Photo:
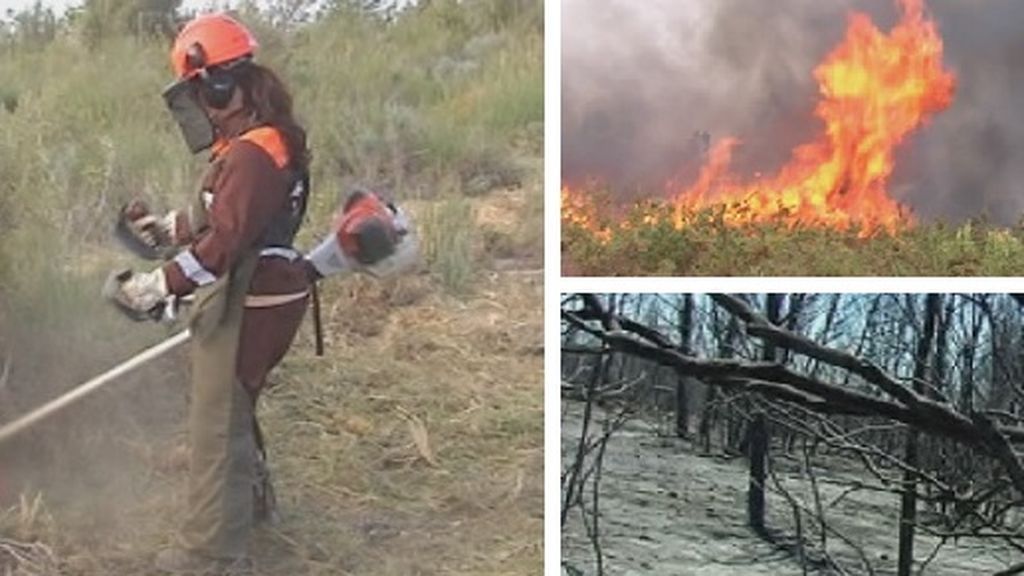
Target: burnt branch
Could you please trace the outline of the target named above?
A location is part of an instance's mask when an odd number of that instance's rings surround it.
[[[983,416],[970,419],[957,412],[950,406],[925,397],[906,387],[873,363],[842,351],[826,347],[774,325],[740,299],[723,295],[712,295],[713,300],[745,323],[749,335],[767,340],[780,347],[803,354],[827,364],[849,370],[887,394],[889,398],[873,396],[817,378],[804,375],[776,362],[748,361],[733,359],[700,359],[683,353],[666,337],[650,327],[606,312],[597,298],[591,295],[580,312],[562,312],[563,320],[592,335],[613,350],[643,358],[674,369],[681,374],[700,378],[710,385],[726,388],[752,389],[770,397],[777,397],[824,414],[877,415],[906,424],[917,430],[950,438],[973,446],[998,460],[1007,472],[1018,492],[1024,495],[1024,468],[1012,448],[1011,441],[1024,441],[1024,429],[1002,426]],[[595,327],[591,319],[600,319],[601,327]]]
[[[999,460],[1011,478],[1018,493],[1024,493],[1024,467],[1012,448],[1007,431],[1001,429],[987,416],[976,412],[971,420],[958,413],[946,403],[936,402],[904,386],[871,362],[841,351],[823,346],[801,336],[775,326],[740,299],[727,295],[717,294],[711,296],[714,301],[734,314],[746,323],[748,334],[770,341],[775,344],[820,360],[831,365],[847,369],[873,384],[900,402],[915,416],[941,423],[942,429],[934,432],[952,436],[960,440],[980,446],[989,454]],[[926,426],[903,420],[919,429],[932,432]]]

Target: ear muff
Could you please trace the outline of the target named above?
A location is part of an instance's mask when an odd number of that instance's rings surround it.
[[[197,76],[201,93],[204,100],[210,107],[217,109],[223,109],[229,104],[237,83],[233,75],[226,69],[207,66],[208,59],[202,45],[198,43],[193,43],[186,53],[186,69],[198,71]]]
[[[201,71],[205,69],[207,65],[207,58],[205,50],[199,42],[194,42],[189,47],[185,55],[185,67],[186,71]]]

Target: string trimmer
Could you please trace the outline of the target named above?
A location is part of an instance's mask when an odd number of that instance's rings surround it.
[[[382,212],[366,209],[368,202],[381,202],[371,192],[359,191],[359,197],[349,199],[336,218],[331,232],[318,246],[305,256],[317,281],[325,277],[346,275],[357,271],[379,277],[397,275],[419,268],[419,245],[407,216],[392,204],[386,206],[394,216],[394,225],[402,232],[391,246],[382,245],[379,222],[374,221]],[[190,330],[184,330],[145,350],[24,415],[0,427],[0,444],[112,383],[128,373],[164,355],[190,339]],[[372,250],[376,256],[372,262],[352,254],[364,254]],[[162,314],[163,319],[171,318],[174,314]],[[365,210],[366,218],[362,217],[361,210]],[[130,316],[135,320],[140,320],[138,316]]]

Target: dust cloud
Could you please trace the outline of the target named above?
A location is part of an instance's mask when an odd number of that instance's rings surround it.
[[[708,131],[714,139],[733,135],[743,142],[733,162],[740,175],[772,171],[788,159],[791,148],[817,135],[821,127],[813,112],[818,90],[811,71],[844,36],[850,10],[867,13],[883,31],[891,27],[900,14],[895,0],[778,0],[770,2],[755,0],[649,0],[641,4],[624,0],[563,0],[562,49],[562,178],[571,183],[596,176],[614,186],[624,200],[661,193],[666,180],[692,181],[700,165],[696,132]],[[980,215],[1004,225],[1019,221],[1024,205],[1024,115],[1018,112],[1024,85],[1024,3],[1014,0],[926,0],[927,9],[937,22],[945,44],[945,61],[959,78],[955,103],[917,133],[900,149],[889,192],[923,218],[957,221]]]
[[[15,528],[3,512],[18,506],[23,497],[30,501],[39,495],[43,511],[54,516],[58,525],[75,538],[114,538],[126,543],[139,530],[131,525],[133,513],[147,503],[171,498],[171,492],[165,488],[166,480],[154,471],[174,442],[184,418],[186,382],[180,367],[184,359],[179,349],[125,376],[0,445],[0,535]],[[77,301],[85,295],[75,295],[77,316],[49,320],[34,307],[40,303],[21,298],[10,301],[0,316],[9,311],[7,323],[0,317],[0,374],[8,361],[7,381],[0,391],[0,424],[8,423],[131,357],[141,349],[163,338],[162,330],[129,324],[103,302]],[[41,318],[30,323],[27,317]]]

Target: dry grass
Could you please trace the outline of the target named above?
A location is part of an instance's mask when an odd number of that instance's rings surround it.
[[[390,25],[344,12],[290,35],[250,15],[265,48],[259,57],[281,72],[295,91],[300,116],[310,122],[317,193],[300,246],[312,246],[326,229],[338,193],[354,182],[383,185],[426,213],[441,199],[456,197],[463,210],[428,232],[451,253],[432,262],[431,274],[385,286],[364,279],[334,283],[323,297],[329,324],[328,358],[313,358],[311,342],[300,343],[278,374],[279,384],[262,404],[285,520],[277,531],[261,534],[254,550],[266,574],[535,574],[541,572],[542,460],[541,277],[536,273],[543,250],[543,195],[539,181],[543,130],[542,1],[441,3]],[[165,42],[113,34],[85,53],[72,32],[38,48],[18,48],[0,59],[3,80],[21,97],[17,113],[0,113],[7,129],[0,136],[0,249],[0,314],[0,362],[9,345],[14,357],[9,399],[0,397],[0,419],[6,420],[86,379],[166,335],[152,326],[129,326],[96,296],[108,270],[129,260],[107,237],[112,210],[128,196],[142,193],[161,206],[177,205],[192,188],[200,163],[190,162],[156,92],[166,82]],[[178,354],[110,387],[22,438],[19,446],[0,446],[0,510],[17,505],[18,493],[40,494],[54,522],[26,539],[0,523],[0,537],[50,546],[62,561],[62,576],[147,575],[154,551],[168,543],[179,516],[185,474],[179,463],[185,407],[185,358]],[[4,222],[4,204],[22,206],[18,222]],[[123,76],[116,86],[102,81],[113,67]]]
[[[333,337],[327,359],[315,359],[306,345],[289,362],[279,386],[271,391],[263,409],[284,498],[286,520],[282,530],[299,545],[285,562],[289,573],[327,574],[338,569],[357,574],[533,574],[541,571],[542,513],[542,439],[543,435],[541,291],[540,278],[517,278],[495,274],[481,281],[477,295],[461,300],[423,290],[418,278],[388,287],[360,281],[328,296],[337,303],[327,314]],[[323,531],[324,516],[334,517],[338,531]],[[304,535],[319,533],[312,541]]]
[[[543,498],[542,274],[537,270],[483,271],[481,266],[465,295],[453,296],[440,288],[438,277],[426,275],[382,283],[360,277],[323,286],[324,317],[327,330],[327,355],[316,358],[308,325],[262,401],[261,413],[269,444],[283,520],[275,529],[258,531],[254,551],[261,575],[536,574],[542,572]],[[181,510],[185,476],[179,451],[184,407],[182,356],[152,367],[91,400],[27,439],[33,448],[8,461],[25,472],[15,480],[22,493],[42,493],[30,531],[11,528],[26,522],[0,522],[0,536],[51,547],[61,560],[61,576],[147,575],[154,552],[169,542]],[[512,233],[520,227],[511,220],[533,210],[512,191],[474,200],[476,214],[495,219],[478,227]]]
[[[44,544],[38,542],[28,544],[0,537],[0,568],[5,576],[57,576],[60,572],[59,562],[51,549]]]
[[[0,574],[7,576],[59,576],[61,572],[60,562],[51,547],[40,540],[52,534],[53,520],[46,511],[42,495],[37,493],[34,497],[28,497],[25,493],[20,496],[18,504],[0,512]]]

